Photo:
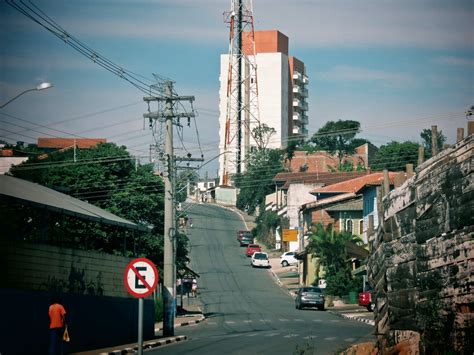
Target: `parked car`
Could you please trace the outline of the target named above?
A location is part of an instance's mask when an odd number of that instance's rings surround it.
[[[245,236],[251,237],[252,236],[252,232],[250,231],[243,230],[239,230],[237,233],[237,240],[239,241]]]
[[[296,309],[301,309],[304,307],[316,307],[320,310],[324,310],[324,303],[325,301],[322,289],[312,286],[306,287],[301,287],[298,291],[295,301],[295,305]]]
[[[256,252],[260,252],[262,251],[260,245],[256,244],[249,244],[247,247],[246,252],[246,254],[249,258],[250,257]]]
[[[295,252],[284,252],[280,257],[280,264],[284,267],[286,267],[290,265],[295,265],[297,264],[297,260],[295,257]]]
[[[270,263],[268,258],[268,254],[264,252],[255,252],[251,257],[251,266],[254,267],[259,267],[270,268]]]
[[[373,312],[375,309],[375,303],[372,299],[372,294],[371,290],[369,290],[359,293],[358,298],[358,302],[359,306],[361,306],[366,307],[369,312]]]
[[[249,244],[253,244],[254,240],[255,239],[251,236],[245,236],[240,239],[240,246],[248,246]]]

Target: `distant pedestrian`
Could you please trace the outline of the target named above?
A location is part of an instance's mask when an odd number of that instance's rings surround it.
[[[192,218],[189,218],[189,221],[188,219],[190,227],[193,227],[193,222]]]
[[[49,308],[49,312],[50,324],[49,328],[50,330],[50,345],[49,354],[54,355],[63,354],[63,336],[66,324],[65,319],[66,315],[66,311],[60,300],[59,296],[54,296],[51,304]]]
[[[198,290],[197,280],[195,279],[193,279],[192,284],[192,289],[191,289],[193,297],[196,297]]]

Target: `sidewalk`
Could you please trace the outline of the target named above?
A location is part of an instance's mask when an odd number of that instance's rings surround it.
[[[199,296],[195,298],[192,297],[188,298],[184,295],[183,300],[183,309],[178,311],[174,320],[174,328],[201,323],[205,318],[202,312],[201,303]],[[177,342],[186,341],[187,337],[183,335],[179,336],[166,337],[162,337],[163,323],[158,321],[155,325],[155,339],[144,341],[143,345],[143,349],[150,349]],[[103,355],[108,354],[135,354],[137,351],[137,343],[133,343],[131,344],[123,344],[112,347],[100,349],[92,350],[84,352],[76,353],[78,355],[88,355],[99,354]],[[178,306],[180,306],[180,296],[177,297]]]

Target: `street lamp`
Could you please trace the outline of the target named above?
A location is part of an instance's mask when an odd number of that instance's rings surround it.
[[[0,106],[0,108],[3,108],[16,99],[22,95],[28,92],[33,91],[38,91],[47,89],[52,87],[53,86],[51,83],[47,82],[43,82],[34,88],[26,90],[20,93]]]

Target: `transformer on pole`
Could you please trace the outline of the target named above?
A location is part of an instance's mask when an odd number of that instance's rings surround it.
[[[220,183],[227,186],[231,185],[230,174],[240,173],[246,168],[242,166],[242,161],[249,152],[251,142],[250,138],[253,137],[256,145],[259,146],[261,142],[253,136],[252,130],[260,125],[258,102],[258,94],[257,73],[254,22],[252,0],[231,0],[231,8],[229,12],[224,13],[225,22],[229,24],[229,52],[228,59],[227,96],[225,131],[223,166],[223,170]]]

